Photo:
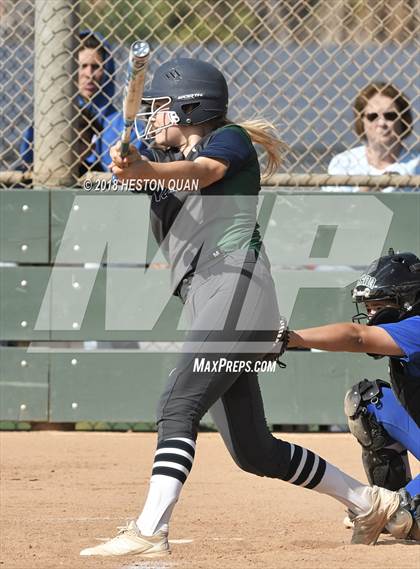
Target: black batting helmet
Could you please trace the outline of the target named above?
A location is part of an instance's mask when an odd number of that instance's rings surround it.
[[[150,103],[152,99],[170,99],[169,109],[177,114],[179,118],[178,125],[197,125],[226,115],[228,106],[228,89],[226,81],[222,73],[214,66],[206,62],[195,59],[185,58],[177,58],[161,65],[154,73],[150,87],[143,95],[144,103]]]
[[[414,254],[409,252],[396,253],[391,248],[387,255],[381,257],[373,262],[361,276],[352,292],[352,296],[355,303],[379,300],[384,300],[396,305],[396,307],[386,307],[380,310],[370,319],[369,324],[376,324],[388,322],[395,322],[420,313],[420,259]],[[353,318],[357,320],[364,314],[360,313]]]

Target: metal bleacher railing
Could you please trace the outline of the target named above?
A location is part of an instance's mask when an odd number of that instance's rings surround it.
[[[415,118],[420,110],[419,36],[420,10],[417,0],[284,0],[185,1],[153,0],[146,2],[135,0],[5,0],[2,5],[0,58],[2,118],[0,124],[1,182],[8,186],[22,182],[24,175],[9,173],[17,169],[35,173],[34,185],[73,185],[79,177],[81,158],[88,144],[103,126],[100,121],[111,112],[120,110],[129,45],[137,37],[146,40],[153,46],[149,76],[160,63],[175,56],[198,57],[216,64],[229,78],[231,119],[243,120],[259,116],[271,122],[290,150],[281,173],[292,175],[326,174],[331,157],[359,143],[354,128],[353,103],[358,93],[372,81],[391,83],[405,94]],[[79,96],[79,35],[88,31],[100,38],[104,71],[99,81],[102,91],[85,105]],[[35,149],[35,162],[26,160],[19,148],[27,128],[33,125],[36,135],[28,141],[29,151]],[[420,145],[419,122],[414,121],[412,134],[404,142],[406,148],[418,154]],[[303,179],[283,178],[282,183],[298,186]],[[101,159],[87,164],[88,169],[96,169]],[[109,152],[107,147],[95,149],[100,155]],[[310,184],[317,186],[323,181],[314,177]],[[409,185],[419,186],[416,178]]]

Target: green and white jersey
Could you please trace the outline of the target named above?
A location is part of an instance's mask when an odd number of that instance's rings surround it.
[[[182,160],[194,160],[201,156],[221,160],[229,165],[224,177],[215,183],[198,191],[181,191],[185,189],[179,183],[175,189],[157,190],[151,193],[151,226],[155,237],[171,265],[174,287],[178,284],[185,274],[210,262],[221,254],[247,248],[259,249],[261,245],[261,237],[256,219],[258,196],[260,189],[260,170],[256,151],[247,132],[238,125],[227,125],[213,132],[201,140],[191,151],[187,157],[175,149],[166,150],[150,149],[142,152],[151,160],[158,162],[168,162]]]

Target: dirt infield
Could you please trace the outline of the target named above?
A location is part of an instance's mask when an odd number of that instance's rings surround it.
[[[349,546],[351,534],[342,525],[343,507],[332,499],[277,480],[263,479],[241,472],[231,459],[217,434],[200,433],[195,464],[175,513],[171,527],[172,555],[162,560],[144,561],[137,557],[111,559],[79,558],[79,549],[95,543],[96,539],[114,535],[116,527],[138,514],[146,490],[155,446],[155,435],[134,433],[23,432],[1,434],[1,568],[26,569],[97,569],[173,569],[264,569],[333,569],[354,567],[378,569],[393,568],[416,569],[420,567],[420,546],[381,537],[376,547]],[[284,435],[287,440],[309,447],[355,476],[365,480],[356,443],[349,434],[299,434]]]

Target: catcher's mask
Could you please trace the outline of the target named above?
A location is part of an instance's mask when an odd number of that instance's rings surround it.
[[[420,313],[420,260],[414,253],[396,253],[391,248],[387,255],[381,257],[373,262],[368,268],[366,273],[362,274],[352,292],[352,296],[357,308],[357,314],[352,318],[353,322],[367,321],[367,325],[375,325],[385,323],[396,322]],[[371,316],[361,311],[358,304],[371,301],[384,301],[384,306],[378,310]]]

